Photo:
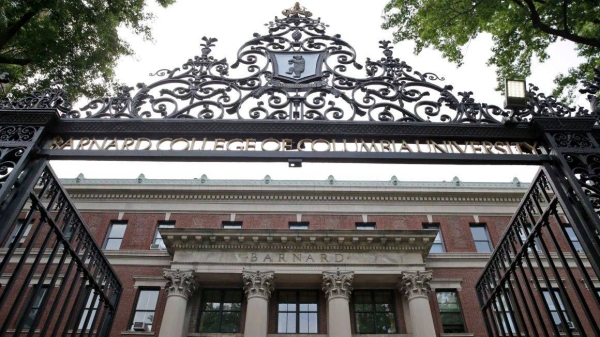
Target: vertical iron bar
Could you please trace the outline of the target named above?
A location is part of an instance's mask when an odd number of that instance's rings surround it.
[[[476,292],[479,304],[481,310],[483,310],[484,320],[485,325],[488,336],[493,336],[492,329],[490,325],[488,309],[484,309],[483,290],[482,291],[483,285],[478,285],[480,286],[476,287]]]
[[[522,302],[530,325],[533,328],[535,336],[539,335],[537,328],[527,304],[528,303],[522,288],[521,283],[518,279],[518,275],[515,269],[515,277]],[[523,254],[519,254],[513,241],[510,241],[512,247],[515,252],[516,259],[518,262],[518,266],[523,278],[527,281],[527,277],[522,266],[523,260],[522,255],[526,255],[528,251],[526,249]],[[525,282],[527,289],[528,294],[530,294],[530,298],[534,304],[536,303],[534,299],[531,295],[533,292],[528,282]],[[538,318],[541,322],[541,315],[538,307],[535,305],[534,306]],[[516,235],[517,240],[522,244],[521,237],[518,235]],[[523,330],[529,335],[528,328]]]
[[[577,282],[565,257],[551,228],[551,224],[548,224],[547,228],[554,247],[561,262],[574,291],[578,302],[583,306],[585,316],[592,326],[595,335],[599,337],[600,333],[598,326],[595,322],[596,320],[591,315],[590,309],[577,284]],[[578,325],[578,330],[583,332],[583,327],[579,319],[579,314],[578,316],[572,307],[574,320]],[[558,220],[558,226],[561,226],[561,222],[555,209],[553,213],[554,217]],[[569,307],[573,301],[567,300]],[[564,298],[569,299],[569,296]]]

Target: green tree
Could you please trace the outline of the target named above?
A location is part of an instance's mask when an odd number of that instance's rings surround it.
[[[541,63],[548,59],[548,46],[560,39],[568,40],[574,42],[578,53],[585,61],[576,67],[570,68],[568,74],[562,74],[556,77],[554,94],[568,100],[574,98],[574,89],[579,80],[593,78],[593,67],[600,67],[600,5],[597,0],[392,0],[385,7],[383,28],[395,30],[394,37],[395,41],[413,40],[416,42],[415,53],[420,53],[424,47],[432,47],[441,51],[446,58],[460,65],[463,61],[463,46],[483,32],[491,34],[493,42],[492,55],[487,64],[497,66],[498,90],[502,89],[504,78],[524,78],[529,76],[532,60],[536,57]]]
[[[47,87],[53,82],[58,83],[69,93],[71,99],[84,95],[89,97],[105,95],[114,82],[114,66],[119,57],[133,53],[128,43],[118,36],[118,27],[124,26],[146,39],[151,39],[151,30],[149,24],[154,15],[145,9],[146,0],[5,0],[0,2],[0,74],[7,72],[10,78],[10,91],[16,96]],[[163,7],[173,4],[174,0],[155,0]]]

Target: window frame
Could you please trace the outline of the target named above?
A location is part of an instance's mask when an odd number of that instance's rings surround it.
[[[100,308],[100,299],[101,295],[99,293],[97,294],[93,288],[91,288],[85,300],[84,308],[81,312],[81,316],[77,325],[77,331],[89,331],[90,326],[94,323],[94,319]],[[82,324],[84,324],[90,312],[92,313],[88,322],[88,327],[83,327]],[[97,297],[95,301],[91,301],[95,298],[93,297]],[[87,310],[88,313],[84,314]],[[89,306],[87,305],[89,301]]]
[[[423,223],[423,229],[429,229],[429,230],[433,229],[437,229],[438,233],[434,239],[434,241],[429,253],[433,253],[431,251],[436,243],[436,241],[439,236],[439,243],[441,246],[442,251],[440,252],[433,252],[434,254],[441,253],[445,253],[447,252],[445,246],[443,238],[443,236],[440,223]]]
[[[560,329],[562,324],[563,324],[562,319],[560,314],[558,314],[559,310],[561,311],[568,322],[573,322],[573,318],[569,316],[568,310],[566,309],[564,304],[565,302],[558,288],[542,288],[542,297],[547,310],[550,312],[550,318],[553,324],[558,328],[559,332],[566,332]],[[550,295],[550,291],[552,291],[558,300],[560,305],[559,309],[552,310],[550,305],[553,305],[552,299]],[[555,311],[558,315],[558,319],[562,321],[557,325],[552,314]],[[551,298],[549,303],[546,297],[547,292]],[[578,330],[575,328],[569,330],[573,332]],[[564,327],[568,329],[568,325]]]
[[[565,233],[567,238],[571,243],[575,249],[575,252],[584,252],[581,243],[579,239],[574,231],[573,226],[570,224],[564,224],[563,227]],[[571,232],[573,236],[572,238],[571,236]],[[575,240],[572,239],[574,238]]]
[[[157,300],[154,308],[155,309],[151,311],[156,315],[156,313],[160,298],[161,288],[159,287],[140,287],[136,293],[134,304],[132,308],[131,315],[129,321],[129,331],[133,331],[133,326],[135,317],[137,312],[138,312],[137,308],[140,297],[143,291],[157,291]],[[155,325],[155,321],[153,318],[153,322],[149,325],[151,325],[150,331],[157,331],[153,329]],[[150,310],[138,310],[144,312],[150,312]]]
[[[307,221],[289,221],[288,224],[288,228],[294,230],[308,230],[310,225],[311,224]],[[293,228],[294,226],[298,228]]]
[[[226,333],[240,333],[242,326],[242,315],[245,298],[243,290],[236,288],[205,288],[201,290],[200,299],[198,303],[199,308],[197,314],[196,332],[201,333],[211,333],[215,334]],[[239,315],[240,313],[240,319],[238,323],[237,331],[233,332],[221,332],[223,312],[223,306],[225,294],[228,291],[237,291],[241,292],[241,297]],[[220,332],[205,332],[201,331],[202,315],[206,312],[217,312],[216,310],[208,311],[203,310],[202,306],[205,294],[208,291],[220,291],[220,306],[218,312],[219,313],[218,330]],[[238,312],[239,311],[229,311],[224,312]]]
[[[242,229],[243,227],[243,221],[222,221],[221,225],[222,229]]]
[[[477,254],[478,253],[493,253],[494,251],[494,246],[486,224],[484,223],[471,223],[470,226],[471,235],[476,249]],[[485,232],[487,238],[487,242],[490,250],[489,252],[480,252],[477,247],[477,242],[483,242],[483,240],[476,240],[473,234],[472,228],[483,228]]]
[[[106,235],[105,238],[102,248],[104,250],[114,250],[116,251],[121,249],[121,247],[128,225],[128,221],[124,220],[114,220],[110,222],[110,225]],[[123,232],[123,236],[119,238],[115,237],[111,237],[111,233],[114,225],[125,225],[125,229]],[[113,240],[114,239],[115,240],[120,238],[121,242],[118,249],[108,249],[106,248],[109,242],[109,240]]]
[[[436,289],[435,291],[436,303],[440,320],[440,323],[442,328],[441,333],[467,333],[467,329],[465,320],[464,316],[464,312],[462,309],[461,299],[460,298],[458,289]],[[456,296],[457,302],[462,323],[462,332],[450,331],[447,332],[443,323],[442,316],[442,310],[439,302],[438,293],[454,293]]]
[[[18,233],[19,231],[25,223],[26,219],[18,219],[16,224],[14,228],[4,246],[4,248],[11,248],[15,241]],[[33,226],[33,220],[31,220],[27,225],[20,240],[19,241],[16,246],[16,248],[20,248],[22,244],[24,244]]]
[[[304,289],[278,289],[277,292],[277,299],[276,304],[277,308],[276,315],[276,322],[275,322],[277,334],[319,334],[319,326],[320,328],[319,319],[321,310],[320,309],[320,290]],[[295,328],[296,332],[279,332],[279,313],[295,313],[296,319],[296,326]],[[316,321],[317,326],[316,328],[316,332],[300,332],[300,313],[316,313],[317,320]],[[298,310],[294,311],[285,311],[281,312],[279,309],[280,299],[280,292],[295,292],[296,300],[295,304]],[[300,292],[313,292],[316,296],[316,302],[317,308],[316,312],[310,311],[300,311]]]
[[[513,308],[513,301],[511,297],[507,294],[501,292],[501,297],[497,297],[493,303],[496,305],[492,305],[492,312],[494,313],[496,320],[498,324],[498,329],[502,331],[505,334],[516,334],[518,322],[515,316]],[[503,316],[506,316],[509,322],[508,326]],[[504,292],[508,292],[508,290],[504,288]],[[505,328],[511,328],[509,330]]]
[[[521,224],[521,228],[518,230],[521,241],[524,243],[525,241],[528,237],[533,231],[534,225],[530,223],[524,224],[526,225]],[[537,253],[542,253],[542,250],[539,241],[539,236],[541,233],[536,237],[534,239],[534,247]],[[528,247],[528,252],[532,251],[532,247]],[[524,230],[527,230],[527,234],[524,233]]]
[[[38,296],[33,301],[31,308],[28,315],[23,317],[24,320],[23,325],[23,330],[31,330],[31,324],[36,320],[40,310],[42,308],[41,305],[45,298],[48,294],[50,290],[50,285],[46,284],[42,284],[40,290],[43,292],[38,293]],[[33,316],[29,316],[35,310],[37,310]],[[31,288],[31,291],[35,291],[35,286]],[[38,302],[39,306],[36,306],[36,302]]]
[[[158,244],[160,250],[166,250],[166,246],[162,237],[160,234],[159,229],[162,228],[175,228],[176,222],[177,221],[167,220],[159,220],[161,221],[157,221],[157,225],[155,231],[154,238],[153,236],[152,244],[157,244],[157,240],[160,240],[161,243]],[[166,226],[164,227],[160,227],[162,226]],[[167,226],[171,226],[170,227],[166,227]]]
[[[355,222],[355,230],[376,230],[376,222]],[[366,228],[368,226],[371,228]],[[364,228],[359,228],[361,227],[366,227]]]
[[[380,335],[399,334],[400,332],[399,316],[397,312],[396,292],[394,290],[386,289],[355,289],[352,293],[351,311],[352,317],[352,322],[356,334],[365,335]],[[357,322],[357,314],[362,313],[370,313],[374,315],[378,313],[388,313],[388,312],[393,314],[393,320],[394,324],[395,332],[377,332],[377,328],[376,319],[374,322],[374,326],[375,330],[372,332],[359,332]],[[373,307],[371,311],[356,311],[356,294],[362,292],[369,292],[371,299]],[[391,311],[377,311],[376,307],[375,298],[375,292],[388,293],[391,297]]]

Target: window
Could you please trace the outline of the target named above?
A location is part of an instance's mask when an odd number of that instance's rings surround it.
[[[87,325],[85,328],[87,330],[89,330],[94,322],[94,319],[98,309],[100,300],[100,296],[93,290],[89,293],[84,310],[78,325],[78,329],[81,330],[83,329],[87,319]],[[92,305],[92,301],[94,302]]]
[[[23,328],[26,329],[30,329],[33,325],[37,315],[40,310],[42,302],[49,288],[47,285],[43,285],[40,289],[34,301],[31,309],[26,316]],[[32,288],[32,292],[33,290],[36,288]]]
[[[13,243],[17,237],[19,231],[22,227],[25,222],[25,220],[19,219],[12,233],[7,242],[5,247],[8,248],[12,247]],[[16,247],[20,247],[25,241],[25,240],[29,233],[32,227],[32,223],[29,223],[22,234],[22,236],[18,243]]]
[[[434,242],[429,252],[432,253],[444,253],[445,251],[444,244],[443,246],[442,236],[439,224],[423,224],[423,228],[425,229],[434,230],[438,230],[438,232],[434,240]]]
[[[228,333],[236,333],[240,331],[241,311],[241,306],[243,295],[241,290],[219,290],[207,289],[203,291],[201,305],[199,312],[200,317],[199,322],[199,332]]]
[[[532,232],[534,227],[530,224],[526,224],[526,225],[519,228],[519,233],[522,243],[524,243]],[[534,246],[537,252],[542,252],[538,243],[538,239],[537,236],[534,240]],[[528,248],[528,251],[531,251],[531,248]]]
[[[158,224],[153,241],[153,244],[158,246],[159,249],[166,249],[166,247],[159,231],[160,228],[174,228],[175,226],[175,221],[159,221]]]
[[[227,229],[241,229],[242,227],[242,221],[222,221],[222,228]]]
[[[359,230],[375,230],[375,222],[356,222],[356,229]]]
[[[115,222],[111,224],[103,248],[106,250],[119,250],[122,242],[127,225],[127,223],[120,222],[120,223]]]
[[[514,322],[513,314],[508,305],[511,304],[510,301],[507,301],[504,295],[500,294],[500,297],[497,297],[492,307],[496,315],[498,325],[504,333],[516,333]]]
[[[296,222],[290,221],[289,224],[289,229],[303,230],[309,228],[309,222]]]
[[[444,333],[462,333],[466,332],[465,329],[459,301],[457,292],[454,290],[436,290],[436,295],[442,324]]]
[[[565,225],[564,228],[568,235],[569,239],[577,252],[582,252],[583,250],[580,242],[573,229],[571,225]]]
[[[554,323],[558,328],[559,332],[564,332],[568,329],[574,330],[574,326],[571,321],[565,308],[564,308],[562,299],[560,295],[559,290],[555,289],[551,289],[557,300],[558,308],[553,302],[551,294],[549,290],[543,290],[544,299],[548,308],[551,313],[552,318]],[[561,312],[567,318],[567,322],[563,324],[561,316]]]
[[[139,322],[146,323],[150,332],[152,329],[152,325],[159,293],[159,289],[140,289],[137,300],[137,304],[136,304],[131,327],[131,330],[133,330],[133,323]]]
[[[318,333],[318,291],[304,290],[306,291],[278,291],[278,324],[277,333]]]
[[[487,230],[485,225],[471,225],[471,231],[475,244],[477,252],[482,253],[489,253],[493,251],[493,247]]]
[[[360,334],[365,333],[375,334],[378,333],[397,333],[393,292],[388,290],[377,291],[363,290],[354,291],[353,298],[353,304],[355,320],[356,332]]]
[[[76,226],[76,222],[72,221],[74,222],[69,222],[64,226],[63,230],[63,234],[66,240],[67,239],[69,242],[73,235],[75,224]]]

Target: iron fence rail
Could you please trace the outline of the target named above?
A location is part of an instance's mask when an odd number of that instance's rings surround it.
[[[545,166],[540,169],[527,193],[524,197],[476,285],[476,290],[489,336],[547,336],[572,335],[600,336],[600,308],[599,289],[595,289],[593,280],[599,277],[590,266],[586,252],[588,248],[583,240],[576,240],[568,231],[569,215],[564,213],[556,184],[548,171],[549,167]]]
[[[35,178],[29,186],[19,187],[26,190],[21,207],[25,207],[14,225],[12,234],[3,243],[5,248],[1,250],[0,277],[9,279],[0,289],[0,323],[0,336],[22,335],[33,336],[106,336],[110,331],[122,291],[122,284],[63,188],[51,168],[41,160],[30,175]]]

